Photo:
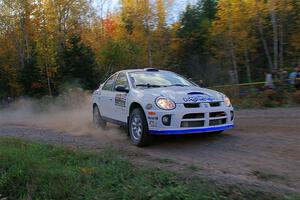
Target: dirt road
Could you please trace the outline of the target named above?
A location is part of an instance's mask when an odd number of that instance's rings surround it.
[[[167,168],[184,171],[186,173],[203,175],[223,183],[234,183],[249,184],[261,188],[268,188],[275,191],[296,192],[300,192],[300,108],[280,108],[276,109],[256,110],[242,110],[237,112],[236,117],[236,128],[219,135],[204,134],[179,136],[171,137],[158,137],[152,146],[145,148],[138,148],[131,145],[124,131],[118,127],[110,126],[109,130],[103,131],[91,131],[87,130],[83,133],[74,135],[71,131],[67,131],[49,127],[40,127],[37,125],[27,124],[17,122],[13,124],[2,124],[0,128],[0,136],[11,136],[46,141],[52,143],[66,144],[83,146],[94,149],[100,149],[108,146],[112,146],[128,152],[139,153],[138,159],[145,161],[151,159]]]

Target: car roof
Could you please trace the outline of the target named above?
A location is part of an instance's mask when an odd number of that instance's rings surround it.
[[[166,70],[162,70],[155,68],[146,68],[142,69],[132,69],[122,70],[117,73],[119,73],[123,72],[123,73],[138,72],[147,72],[145,71],[151,72],[155,72],[164,71]]]

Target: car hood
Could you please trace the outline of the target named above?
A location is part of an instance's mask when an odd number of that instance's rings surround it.
[[[140,89],[140,90],[143,94],[148,96],[149,95],[154,97],[155,98],[160,97],[164,97],[168,98],[172,100],[176,103],[189,103],[206,102],[219,101],[223,101],[224,97],[222,93],[212,90],[198,87],[194,86],[184,87],[176,86],[173,86],[169,87],[152,88],[146,89]]]

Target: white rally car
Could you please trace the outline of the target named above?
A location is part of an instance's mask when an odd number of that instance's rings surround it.
[[[93,108],[93,121],[96,127],[104,127],[107,122],[128,126],[128,133],[133,143],[138,146],[143,146],[149,144],[152,140],[154,135],[187,134],[191,133],[210,132],[219,133],[223,131],[234,127],[234,113],[233,108],[228,97],[221,93],[210,89],[201,88],[194,83],[173,72],[149,68],[144,69],[124,70],[116,73],[109,77],[93,94],[92,100]]]

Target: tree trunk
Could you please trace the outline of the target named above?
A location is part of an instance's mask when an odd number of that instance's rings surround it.
[[[279,27],[279,46],[280,44],[279,49],[279,67],[280,69],[283,68],[284,58],[283,53],[284,39],[284,35],[283,26],[284,26],[282,22],[281,23]]]
[[[22,40],[20,39],[16,39],[17,50],[18,52],[20,65],[22,70],[23,68],[24,70],[25,64],[24,47],[22,45]]]
[[[265,52],[267,59],[269,67],[269,71],[271,72],[273,68],[273,64],[270,53],[268,45],[264,36],[264,33],[262,24],[261,19],[262,19],[261,14],[258,10],[257,14],[258,22],[257,20],[257,25],[260,36],[261,41],[262,41]]]
[[[237,68],[236,54],[234,49],[235,48],[231,47],[230,52],[231,52],[231,56],[233,67],[234,80],[234,84],[239,84],[239,80]]]
[[[47,74],[47,80],[48,90],[49,96],[52,96],[52,92],[51,85],[50,78]]]
[[[245,57],[246,69],[248,82],[250,83],[252,82],[251,71],[249,59],[248,49],[246,47],[244,53]]]
[[[153,67],[152,52],[152,47],[150,34],[149,32],[147,38],[148,36],[148,61],[149,67]]]
[[[277,19],[275,11],[274,4],[273,0],[269,0],[268,2],[272,5],[269,5],[269,12],[271,20],[271,22],[273,30],[273,53],[274,55],[273,70],[276,71],[278,70],[278,34]]]
[[[97,8],[99,12],[100,17],[100,21],[101,27],[100,26],[101,30],[100,28],[101,32],[101,35],[105,34],[104,33],[104,20],[103,20],[106,14],[107,16],[108,12],[107,10],[107,14],[106,12],[104,16],[104,7],[107,2],[107,0],[100,0],[98,5]]]
[[[147,14],[146,19],[146,27],[147,43],[148,59],[148,63],[150,68],[151,67],[153,66],[152,53],[152,47],[151,32],[149,22],[150,24],[149,20],[149,16]]]
[[[25,44],[26,39],[25,36],[25,21],[24,16],[20,16],[19,27],[20,31],[20,35],[21,36],[15,35],[20,38],[18,40],[17,38],[18,51],[19,55],[20,63],[22,70],[25,66],[25,61],[26,59],[25,60],[26,55],[25,57],[26,52],[25,47],[26,49]]]
[[[235,80],[234,73],[232,69],[231,68],[228,72],[231,83],[234,84]]]
[[[264,47],[265,53],[266,54],[269,67],[269,69],[271,72],[273,68],[273,64],[270,53],[267,43],[264,37],[264,34],[263,29],[260,23],[259,25],[259,29],[260,37]]]
[[[234,80],[234,84],[239,84],[239,80],[237,66],[237,60],[236,55],[235,48],[232,36],[232,32],[231,25],[230,26],[230,30],[229,28],[230,34],[230,38],[229,40],[230,44],[229,42],[230,55],[232,62],[233,72]]]
[[[47,83],[48,88],[48,92],[49,96],[52,96],[52,92],[50,79],[49,70],[48,64],[47,63],[45,68],[46,68]]]
[[[232,23],[230,13],[228,13],[229,17],[228,27],[229,35],[229,47],[230,55],[232,63],[233,72],[234,84],[239,84],[239,79],[237,67],[237,60],[236,56],[235,47],[234,43],[233,38]]]

